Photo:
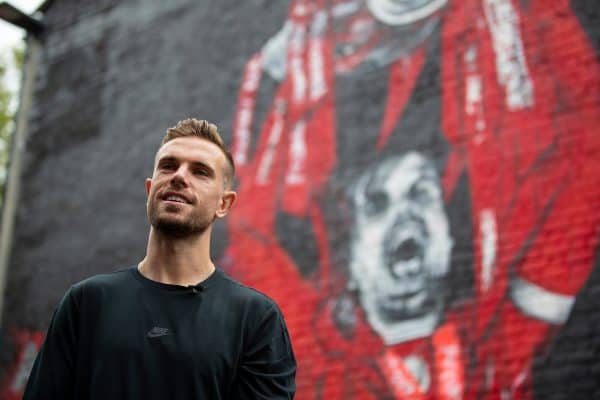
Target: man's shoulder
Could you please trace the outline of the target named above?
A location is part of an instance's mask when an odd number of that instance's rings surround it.
[[[131,272],[133,267],[128,267],[126,268],[120,269],[113,272],[94,275],[76,283],[70,289],[74,294],[79,295],[85,292],[100,290],[118,289],[131,284],[133,276]]]
[[[237,302],[248,304],[254,307],[258,307],[264,310],[271,309],[279,313],[279,308],[274,300],[266,294],[239,281],[233,278],[221,271],[223,286],[229,293],[231,299]]]

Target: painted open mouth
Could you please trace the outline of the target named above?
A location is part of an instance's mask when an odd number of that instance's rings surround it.
[[[384,263],[389,279],[385,282],[381,282],[379,286],[380,291],[377,302],[380,312],[392,319],[402,318],[407,314],[419,309],[426,300],[427,296],[427,267],[425,263],[425,254],[428,238],[423,220],[412,218],[403,218],[397,220],[389,229],[383,247]]]
[[[384,244],[384,253],[385,263],[389,273],[390,277],[397,281],[411,280],[426,273],[424,264],[425,252],[427,237],[424,224],[421,220],[412,219],[399,221],[392,226],[388,235],[386,235],[388,238]]]
[[[413,275],[414,273],[419,271],[423,258],[423,245],[416,239],[418,238],[410,237],[402,241],[392,249],[389,259],[388,267],[390,271],[390,274],[396,278],[400,278],[407,275]]]

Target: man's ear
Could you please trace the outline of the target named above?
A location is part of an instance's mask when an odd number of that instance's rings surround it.
[[[219,218],[222,218],[226,216],[231,208],[235,202],[237,198],[237,192],[229,190],[225,190],[221,198],[220,202],[219,207],[216,212],[216,216]]]
[[[151,186],[151,178],[146,178],[146,180],[145,185],[147,194],[149,194],[149,193]]]

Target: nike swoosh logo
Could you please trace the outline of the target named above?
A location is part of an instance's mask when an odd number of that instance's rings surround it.
[[[147,334],[148,339],[149,338],[153,338],[169,335],[169,331],[168,328],[153,327]]]

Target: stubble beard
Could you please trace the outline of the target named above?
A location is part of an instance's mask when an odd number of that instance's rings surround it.
[[[156,206],[151,206],[148,212],[149,221],[151,225],[155,230],[168,237],[180,239],[194,236],[198,236],[204,233],[212,224],[216,216],[211,217],[207,215],[201,215],[200,213],[196,213],[185,219],[177,218],[173,218],[168,215],[161,215],[161,213]]]

